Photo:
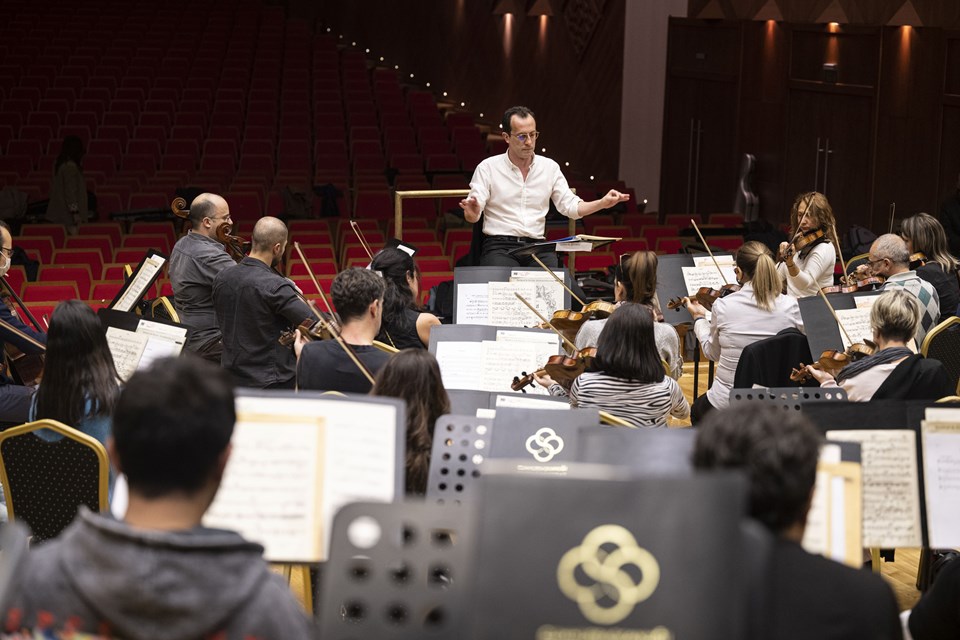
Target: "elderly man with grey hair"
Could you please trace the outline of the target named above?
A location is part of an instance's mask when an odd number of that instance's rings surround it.
[[[936,325],[940,317],[939,297],[933,285],[917,276],[909,267],[909,252],[904,241],[898,234],[884,234],[877,238],[871,246],[868,259],[870,268],[874,274],[886,278],[886,283],[883,288],[884,291],[900,288],[915,296],[920,303],[921,311],[920,326],[917,331],[916,342],[918,349],[929,330]]]

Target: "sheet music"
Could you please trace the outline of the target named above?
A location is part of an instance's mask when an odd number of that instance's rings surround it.
[[[735,264],[735,260],[733,254],[714,254],[714,258],[721,267],[728,266],[732,269]],[[693,257],[694,267],[711,267],[716,270],[713,260],[709,255],[699,255]]]
[[[113,327],[107,327],[105,334],[108,345],[112,355],[117,373],[125,383],[137,369],[147,344],[149,336]]]
[[[483,351],[481,342],[449,341],[438,341],[436,351],[436,357],[440,369],[444,387],[450,389],[482,389],[482,365]]]
[[[324,481],[322,470],[324,430],[322,417],[278,415],[272,416],[244,411],[239,413],[232,439],[232,453],[217,497],[204,518],[205,526],[236,530],[246,538],[264,545],[264,557],[269,561],[281,560],[317,562],[323,560],[318,491]]]
[[[822,451],[818,463],[815,488],[802,543],[803,548],[808,552],[822,555],[828,558],[855,566],[862,565],[861,507],[857,499],[862,495],[860,466],[852,462],[830,462],[833,456]]]
[[[827,432],[827,440],[857,442],[861,443],[863,490],[863,547],[922,547],[918,468],[915,435],[912,430],[877,429],[873,430],[840,430]]]
[[[529,281],[521,282],[489,282],[488,287],[488,317],[485,323],[494,326],[517,327],[527,327],[537,325],[542,321],[520,300],[514,295],[518,293],[539,311],[544,317],[549,319],[557,308],[547,309],[543,302],[537,298],[537,287],[541,284]]]
[[[144,319],[140,319],[138,323],[136,331],[137,333],[160,338],[174,342],[178,342],[182,345],[185,340],[188,328],[179,326],[165,324]]]
[[[928,420],[921,421],[921,429],[924,465],[925,494],[927,511],[928,543],[931,548],[947,548],[960,546],[960,473],[960,421],[944,422],[936,422]],[[930,410],[926,412],[929,418]]]
[[[870,322],[870,316],[871,308],[869,306],[853,309],[840,309],[835,311],[846,332],[838,328],[840,332],[844,350],[852,344],[847,338],[847,333],[854,343],[873,339],[873,332]]]
[[[509,282],[526,282],[524,281],[549,282],[555,284],[560,290],[562,295],[563,290],[559,283],[544,270],[512,270],[509,278]],[[554,270],[553,273],[562,281],[565,276],[565,270]]]
[[[857,309],[870,309],[879,296],[879,294],[872,295],[862,295],[854,297],[854,301]]]
[[[569,402],[564,402],[556,400],[550,400],[543,398],[532,397],[528,394],[524,396],[519,396],[497,395],[495,399],[495,406],[497,409],[502,407],[511,408],[529,408],[559,410],[568,410],[571,408]],[[490,417],[496,417],[494,412]],[[478,417],[482,417],[478,413]]]
[[[593,244],[590,242],[578,242],[573,241],[569,242],[558,242],[555,246],[555,250],[558,252],[590,252],[593,248]]]
[[[465,283],[457,285],[457,293],[456,320],[457,324],[487,324],[489,316],[488,293],[488,283]]]
[[[524,371],[531,374],[544,364],[545,360],[538,360],[538,350],[537,345],[527,342],[499,341],[482,341],[482,351],[481,384],[479,388],[485,391],[498,392],[510,392],[513,379]],[[548,395],[547,390],[536,384],[527,388],[527,392],[538,395]]]
[[[131,281],[126,287],[125,292],[112,308],[116,310],[129,312],[143,296],[150,285],[165,263],[165,258],[157,253],[145,258],[140,268],[135,272]]]
[[[143,350],[136,368],[138,370],[144,369],[150,366],[154,360],[170,357],[176,357],[180,354],[182,347],[182,343],[178,343],[155,337],[148,337],[147,341]]]
[[[687,289],[687,295],[693,295],[697,293],[698,289],[702,287],[719,288],[725,284],[731,284],[736,283],[736,278],[731,266],[727,266],[721,265],[721,271],[725,274],[723,278],[711,261],[709,266],[699,267],[682,266],[681,269],[685,285]]]

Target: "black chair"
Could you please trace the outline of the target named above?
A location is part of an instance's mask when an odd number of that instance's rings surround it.
[[[54,538],[73,521],[81,504],[96,512],[107,510],[109,465],[105,449],[96,439],[54,420],[40,420],[12,428],[0,433],[0,478],[6,493],[9,520],[22,519],[33,532],[33,543]],[[33,433],[42,429],[50,429],[64,437],[56,441],[45,441]]]
[[[788,328],[775,335],[746,346],[743,350],[735,373],[734,388],[741,389],[750,388],[756,385],[763,387],[777,387],[802,386],[789,379],[791,371],[801,363],[809,364],[813,362],[808,341],[805,335],[796,329]],[[814,378],[803,386],[820,386]]]
[[[320,636],[326,640],[366,639],[371,640],[394,640],[469,637],[464,622],[467,603],[466,588],[473,583],[469,562],[472,554],[474,518],[472,509],[466,506],[440,505],[421,502],[399,503],[353,503],[340,510],[334,520],[329,558],[324,569],[319,621]]]

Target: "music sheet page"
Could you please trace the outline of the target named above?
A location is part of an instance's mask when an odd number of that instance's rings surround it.
[[[930,548],[943,548],[960,547],[960,419],[950,422],[937,422],[926,420],[921,423],[924,469],[925,491],[929,544]]]
[[[511,386],[514,377],[519,376],[524,372],[531,373],[543,365],[546,361],[538,361],[538,349],[535,344],[527,342],[499,341],[482,341],[482,356],[481,389],[485,391],[502,392],[512,392]],[[546,390],[538,385],[528,387],[527,392],[546,396]]]
[[[131,311],[139,299],[142,298],[151,281],[154,277],[163,267],[165,260],[162,256],[154,254],[145,259],[140,269],[133,274],[133,279],[128,285],[123,295],[112,308],[118,310],[127,312]]]
[[[113,327],[107,327],[105,334],[108,345],[112,355],[117,372],[121,379],[126,382],[137,369],[147,344],[149,336]]]
[[[870,322],[871,305],[854,309],[839,309],[835,311],[846,332],[839,328],[844,350],[852,344],[847,337],[848,333],[850,338],[855,343],[873,339],[873,332]]]
[[[269,561],[318,562],[323,560],[320,512],[322,486],[324,482],[323,465],[324,418],[320,417],[260,414],[240,411],[232,439],[232,452],[221,487],[213,504],[203,520],[206,526],[236,530],[248,539],[262,544],[265,548],[264,557]]]
[[[881,429],[869,430],[839,430],[827,432],[827,440],[857,442],[861,443],[863,495],[863,537],[862,546],[891,548],[898,547],[921,547],[922,541],[918,467],[915,434],[912,430]]]
[[[515,295],[519,294],[538,310],[543,317],[549,319],[558,306],[550,309],[545,305],[542,299],[538,299],[537,288],[540,284],[531,281],[521,282],[489,282],[488,287],[488,320],[487,324],[502,327],[530,327],[538,324],[542,321]]]
[[[489,316],[488,303],[488,283],[465,283],[457,285],[456,324],[487,324]]]
[[[449,341],[437,341],[436,355],[444,386],[449,389],[482,389],[482,364],[483,352],[481,342]]]
[[[719,288],[725,284],[736,284],[736,279],[731,267],[721,265],[721,270],[725,277],[721,277],[721,273],[717,269],[712,263],[708,266],[696,267],[683,266],[681,269],[687,290],[687,295],[693,295],[697,293],[698,289],[702,287]]]

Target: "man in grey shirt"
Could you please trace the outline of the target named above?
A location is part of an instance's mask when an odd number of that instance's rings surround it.
[[[182,324],[190,328],[191,332],[185,348],[207,359],[219,364],[222,351],[221,331],[215,314],[212,297],[212,284],[215,277],[223,270],[236,264],[216,237],[217,228],[223,224],[232,224],[228,204],[221,196],[209,193],[202,193],[191,203],[189,219],[193,228],[175,244],[169,262],[169,275],[174,294],[174,306]]]

